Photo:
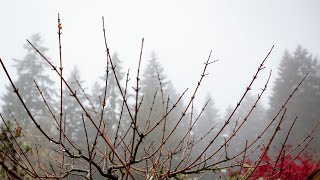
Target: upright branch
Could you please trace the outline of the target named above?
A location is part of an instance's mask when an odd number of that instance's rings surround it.
[[[59,66],[60,74],[60,112],[59,135],[59,140],[61,143],[62,139],[62,135],[63,113],[63,83],[62,78],[63,76],[62,71],[63,73],[62,60],[61,41],[61,37],[62,31],[61,33],[62,25],[60,21],[60,14],[58,14],[58,30],[59,44],[59,50],[60,68]]]
[[[137,72],[136,81],[136,88],[134,89],[136,93],[135,107],[135,111],[133,123],[133,134],[132,138],[131,155],[131,161],[134,161],[135,159],[136,152],[134,152],[135,140],[135,136],[137,132],[140,137],[144,135],[140,135],[138,130],[137,127],[137,122],[139,107],[139,103],[138,105],[139,99],[139,94],[140,86],[139,88],[140,74],[140,70],[142,55],[144,42],[144,38],[143,37],[141,44],[140,52],[139,61]]]
[[[275,174],[274,173],[276,169],[276,165],[277,166],[279,159],[280,161],[281,155],[285,153],[285,147],[290,134],[293,127],[297,119],[297,118],[296,116],[292,124],[291,125],[289,130],[283,143],[282,144],[281,149],[278,154],[278,156],[276,160],[275,164],[272,170],[271,174]]]
[[[122,89],[121,86],[120,82],[116,73],[114,64],[113,63],[110,53],[107,41],[105,29],[104,17],[102,17],[103,29],[104,42],[105,44],[105,49],[107,53],[107,55],[110,61],[111,68],[115,78],[117,87],[118,87],[121,95],[123,99],[127,110],[131,120],[133,121],[131,122],[134,122],[134,118],[130,110],[125,94]],[[137,127],[135,127],[134,128],[137,132]]]

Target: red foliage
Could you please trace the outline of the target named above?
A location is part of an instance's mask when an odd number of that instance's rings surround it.
[[[296,156],[288,155],[283,158],[280,158],[277,164],[275,170],[274,167],[277,160],[273,160],[266,154],[262,160],[260,164],[252,174],[250,179],[266,178],[277,179],[288,179],[293,180],[304,179],[316,170],[320,168],[320,163],[319,159],[314,159],[313,155],[301,155],[294,159]],[[244,175],[249,171],[251,166],[253,163],[250,161],[248,161],[244,164],[248,167],[242,168],[240,176]],[[229,177],[235,177],[240,169],[233,169],[229,171]]]

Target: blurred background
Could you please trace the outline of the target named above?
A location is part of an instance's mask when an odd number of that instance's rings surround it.
[[[190,108],[169,143],[175,144],[188,130],[191,123],[195,123],[191,133],[195,140],[203,139],[194,147],[192,156],[197,157],[230,118],[230,122],[206,153],[212,153],[215,148],[219,148],[241,122],[247,121],[228,145],[231,155],[240,152],[245,146],[245,139],[252,143],[274,118],[276,119],[259,143],[266,143],[272,135],[283,111],[275,118],[283,104],[306,74],[309,75],[287,105],[285,120],[271,146],[269,156],[274,157],[278,154],[290,127],[297,117],[297,121],[286,144],[286,148],[294,147],[304,140],[319,121],[320,113],[320,68],[318,60],[320,53],[320,10],[320,1],[314,0],[303,1],[293,0],[268,0],[219,1],[207,0],[199,1],[183,0],[171,1],[167,0],[159,1],[138,0],[134,1],[114,1],[104,0],[90,1],[69,0],[43,1],[39,0],[21,1],[9,1],[1,0],[0,15],[1,28],[0,33],[0,55],[30,110],[42,127],[54,137],[57,133],[52,119],[32,81],[36,81],[57,116],[59,109],[59,77],[51,69],[27,43],[27,38],[46,55],[53,64],[59,67],[58,28],[58,12],[61,18],[63,73],[67,80],[77,92],[86,109],[101,108],[105,82],[107,62],[102,29],[102,16],[105,20],[106,33],[112,59],[115,64],[118,77],[124,90],[127,71],[129,71],[128,97],[130,107],[134,109],[133,96],[142,38],[145,38],[141,66],[141,90],[140,99],[145,96],[138,115],[140,128],[146,125],[151,103],[156,96],[154,111],[150,117],[152,126],[164,115],[160,92],[154,97],[155,90],[160,88],[158,78],[161,79],[165,100],[170,96],[170,107],[188,87],[189,89],[185,96],[168,118],[168,127],[173,128],[190,99],[193,91],[196,87],[210,52],[212,49],[211,61],[219,60],[208,66],[207,73],[193,102],[193,112]],[[50,143],[42,139],[41,134],[36,134],[36,130],[14,93],[2,68],[0,68],[0,111],[8,121],[14,117],[23,125],[24,132],[45,142],[44,147],[51,148]],[[109,137],[113,138],[124,133],[130,126],[131,121],[127,112],[122,113],[122,98],[119,92],[113,74],[108,79],[108,89],[106,109]],[[81,119],[82,110],[65,87],[63,94],[66,135],[79,144],[86,144]],[[235,113],[230,116],[248,86],[259,66],[274,44],[273,49],[257,79]],[[314,160],[315,164],[318,168],[320,160],[312,153],[320,151],[320,134],[315,131],[314,139],[306,151],[308,161]],[[259,102],[255,103],[272,70],[272,75],[267,88]],[[159,140],[159,129],[149,136],[151,141]],[[93,138],[96,133],[95,129],[88,127],[88,137]],[[82,89],[86,92],[93,106],[88,103]],[[214,177],[209,174],[206,179]],[[297,149],[301,150],[305,143]],[[253,106],[255,110],[250,114]],[[104,143],[97,146],[104,147]]]
[[[212,60],[220,60],[210,66],[208,71],[210,75],[205,79],[198,98],[199,103],[204,101],[205,95],[208,91],[212,95],[218,109],[224,112],[229,105],[235,106],[261,61],[266,56],[272,45],[276,45],[265,65],[266,67],[253,89],[253,93],[258,93],[265,82],[270,70],[273,70],[270,86],[271,88],[277,75],[277,69],[285,50],[294,51],[299,44],[315,56],[320,56],[320,39],[319,12],[320,2],[315,0],[305,1],[256,1],[252,0],[238,1],[194,1],[186,0],[153,2],[144,0],[115,2],[98,0],[93,2],[81,1],[48,1],[33,0],[20,2],[2,1],[1,11],[0,55],[12,73],[16,70],[11,67],[13,58],[21,59],[27,52],[23,49],[26,39],[39,32],[45,45],[49,50],[46,54],[58,65],[58,54],[57,14],[61,13],[62,31],[63,65],[67,75],[76,64],[82,75],[87,87],[91,87],[95,80],[104,73],[106,62],[103,39],[101,16],[105,17],[107,37],[111,53],[117,52],[122,63],[124,72],[130,67],[131,75],[135,77],[141,42],[141,38],[145,38],[142,66],[144,66],[154,51],[160,63],[165,69],[164,73],[173,83],[178,92],[182,92],[187,88],[194,88],[211,49],[212,53]],[[5,93],[4,86],[8,82],[1,71],[0,95]],[[263,101],[266,107],[271,91],[270,87]],[[57,78],[54,74],[52,78]]]

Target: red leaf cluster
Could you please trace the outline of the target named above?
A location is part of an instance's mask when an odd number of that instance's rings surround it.
[[[296,158],[290,154],[280,158],[276,165],[276,160],[272,160],[267,153],[262,160],[260,164],[252,174],[250,178],[255,179],[263,178],[264,179],[285,179],[296,180],[305,179],[311,174],[320,168],[320,161],[314,157],[310,154],[301,155]],[[239,177],[250,174],[253,169],[254,168],[250,168],[253,163],[249,159],[245,164],[240,173]],[[239,169],[231,169],[229,172],[229,176],[232,180],[239,173]]]

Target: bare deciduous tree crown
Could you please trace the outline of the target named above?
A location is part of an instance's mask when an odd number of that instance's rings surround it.
[[[48,130],[39,124],[39,120],[26,104],[23,96],[13,81],[2,59],[0,61],[14,91],[32,123],[32,124],[47,142],[38,142],[24,133],[24,127],[19,126],[22,137],[32,148],[30,153],[18,148],[0,148],[1,152],[0,165],[7,172],[6,176],[21,179],[25,177],[32,178],[45,178],[58,179],[70,177],[84,177],[90,179],[102,177],[110,179],[182,179],[212,172],[216,173],[217,177],[223,175],[224,170],[231,168],[248,169],[242,177],[236,176],[242,179],[250,176],[261,164],[286,119],[287,110],[286,105],[298,90],[307,75],[303,78],[287,98],[261,131],[257,132],[251,139],[242,139],[238,135],[245,125],[251,123],[251,115],[257,111],[257,106],[268,86],[271,75],[270,73],[264,87],[242,116],[237,118],[236,112],[243,104],[257,78],[265,68],[265,64],[274,47],[272,47],[261,63],[235,107],[221,124],[207,123],[207,127],[202,131],[193,131],[208,106],[208,101],[197,116],[194,110],[193,104],[199,89],[208,74],[208,67],[215,62],[211,60],[212,51],[206,60],[199,80],[189,98],[185,94],[188,89],[179,95],[172,91],[172,86],[167,86],[158,67],[149,70],[157,77],[149,79],[154,82],[156,89],[141,86],[140,66],[143,62],[142,58],[144,38],[142,41],[139,62],[135,79],[134,93],[130,95],[130,74],[128,69],[124,85],[120,83],[121,79],[115,56],[111,56],[108,44],[103,19],[103,36],[105,44],[106,58],[106,73],[101,94],[94,94],[99,103],[93,102],[92,98],[81,85],[81,80],[76,75],[72,83],[63,76],[62,27],[60,16],[58,17],[59,59],[59,67],[49,60],[37,46],[27,39],[28,44],[33,48],[60,78],[58,112],[55,107],[50,109],[52,101],[47,101],[48,97],[42,94],[43,88],[34,82],[43,102],[39,102],[47,107],[51,115],[49,124],[54,124],[54,130]],[[269,178],[275,178],[291,164],[283,164],[280,169],[276,168],[283,158],[288,155],[293,155],[296,159],[310,143],[317,126],[310,130],[309,135],[290,148],[286,147],[287,139],[296,121],[292,122],[290,130],[286,134],[281,149],[276,158],[267,163],[275,163]],[[110,101],[108,98],[114,90],[121,96],[117,106],[112,106],[120,112],[115,115],[111,116],[111,112],[106,110],[109,106]],[[14,162],[16,168],[25,174],[17,174],[6,161]],[[21,143],[14,139],[7,139],[15,147],[21,147]],[[234,141],[242,141],[246,143],[243,147],[231,145]],[[82,133],[83,138],[72,136],[73,129]],[[245,163],[250,158],[255,159],[252,166],[247,167]],[[77,114],[71,114],[70,108],[67,112],[65,106],[72,107]],[[73,98],[73,104],[68,104],[68,99]],[[111,120],[116,126],[109,128]],[[113,85],[109,81],[112,76]],[[70,120],[77,116],[76,120]],[[110,90],[111,85],[114,89]]]

